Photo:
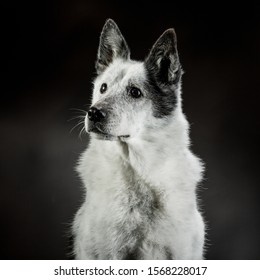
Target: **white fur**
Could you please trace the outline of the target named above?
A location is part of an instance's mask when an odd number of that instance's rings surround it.
[[[182,111],[180,92],[179,88],[177,106],[173,113],[170,117],[159,119],[152,116],[152,104],[146,97],[134,104],[125,104],[123,100],[114,104],[114,112],[116,121],[108,128],[108,132],[114,135],[121,135],[130,134],[129,138],[118,137],[115,141],[98,140],[93,134],[88,148],[81,157],[78,170],[86,189],[85,201],[76,215],[73,227],[75,238],[74,252],[77,259],[123,259],[127,251],[138,250],[141,259],[164,259],[170,256],[174,259],[203,259],[204,223],[198,208],[196,193],[196,186],[200,182],[203,169],[201,161],[189,150],[188,124]],[[130,79],[140,86],[146,79],[146,74],[142,62],[115,60],[104,73],[98,76],[94,84],[93,104],[105,104],[110,96],[119,100],[123,89]],[[105,80],[108,85],[108,92],[102,96],[99,92],[99,88]],[[125,75],[117,81],[118,74],[124,69]],[[86,117],[86,129],[88,124]]]

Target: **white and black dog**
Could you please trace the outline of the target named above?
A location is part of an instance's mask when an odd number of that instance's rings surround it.
[[[94,82],[92,105],[85,119],[85,128],[91,135],[89,147],[81,156],[78,171],[86,189],[85,201],[79,210],[73,223],[74,251],[76,259],[203,259],[204,223],[198,208],[196,188],[202,178],[203,164],[189,149],[188,123],[182,111],[181,98],[181,81],[182,71],[177,50],[175,33],[173,29],[167,29],[155,43],[146,59],[142,62],[131,60],[128,46],[114,20],[108,19],[102,30],[96,65],[97,76]]]

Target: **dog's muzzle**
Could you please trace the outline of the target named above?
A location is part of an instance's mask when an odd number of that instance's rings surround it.
[[[109,134],[105,132],[105,127],[106,115],[105,111],[96,107],[92,106],[89,110],[87,115],[89,123],[88,124],[88,132],[92,132],[99,135],[104,136],[109,136]]]
[[[99,139],[112,140],[120,139],[122,140],[126,139],[130,137],[129,135],[113,135],[107,132],[106,132],[105,128],[107,116],[107,113],[103,110],[93,106],[93,107],[90,108],[88,112],[88,119],[89,121],[88,132],[92,132],[96,134],[96,135]]]

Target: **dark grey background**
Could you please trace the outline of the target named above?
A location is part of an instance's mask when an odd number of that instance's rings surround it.
[[[207,5],[196,2],[170,1],[119,1],[47,0],[41,1],[1,1],[1,61],[0,150],[0,214],[1,221],[0,240],[0,259],[68,259],[69,229],[74,214],[81,202],[82,188],[74,169],[78,156],[86,146],[88,139],[84,133],[79,139],[80,126],[71,131],[77,120],[67,121],[81,113],[70,109],[75,108],[86,110],[90,100],[95,58],[98,45],[99,35],[106,18],[111,17],[117,22],[132,51],[132,59],[142,59],[162,32],[169,27],[176,27],[180,56],[185,72],[183,79],[184,110],[191,124],[191,136],[193,144],[193,151],[205,161],[207,168],[203,185],[200,192],[205,218],[208,224],[208,244],[206,259],[260,259],[259,154],[259,58],[260,36],[259,11],[257,5],[249,1],[228,7],[227,2],[216,2],[208,1]]]

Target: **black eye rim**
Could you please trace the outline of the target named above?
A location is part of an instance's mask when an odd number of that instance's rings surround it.
[[[142,97],[142,93],[140,89],[136,87],[132,86],[131,86],[128,91],[129,91],[129,93],[131,96],[132,97],[136,99]]]
[[[100,93],[102,94],[106,92],[107,88],[107,83],[102,83],[102,84],[100,88]]]

